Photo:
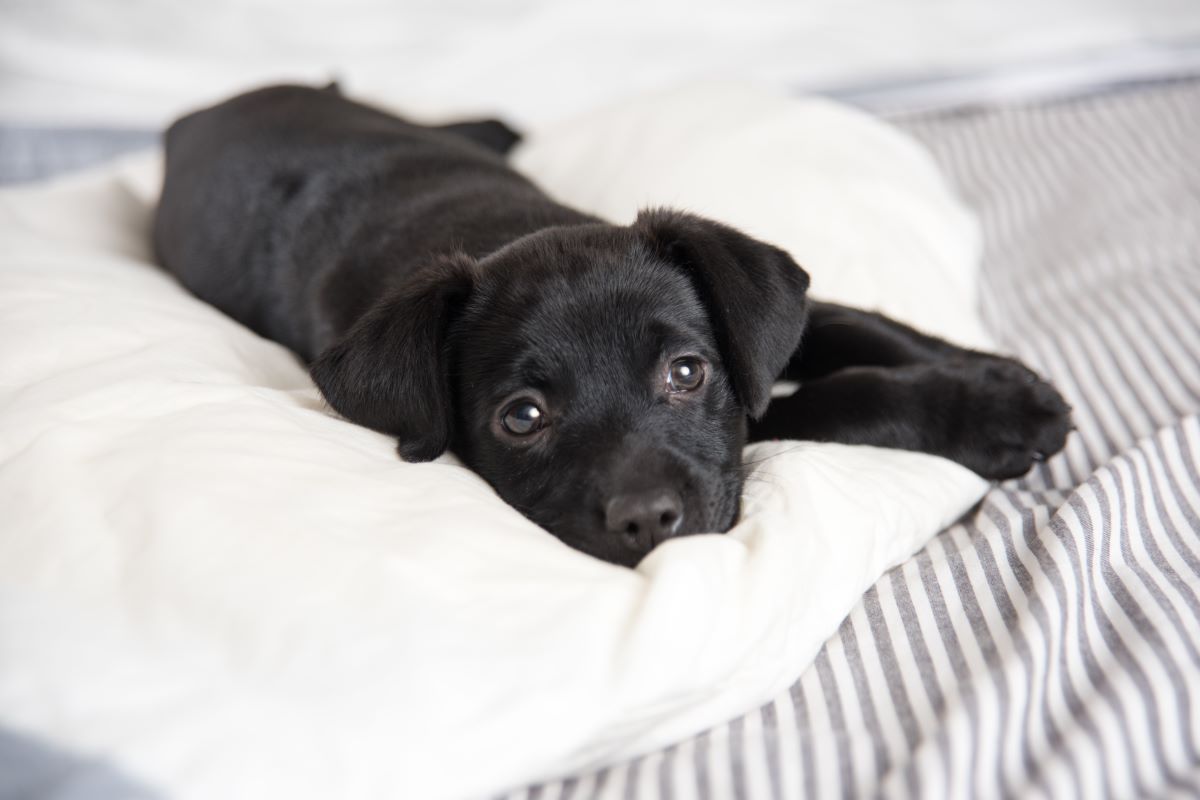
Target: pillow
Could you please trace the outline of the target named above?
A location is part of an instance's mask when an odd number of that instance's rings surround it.
[[[631,571],[573,552],[499,500],[486,484],[449,455],[429,464],[402,463],[390,439],[330,415],[301,364],[280,346],[260,338],[192,296],[154,264],[148,241],[157,159],[145,158],[56,183],[0,192],[0,508],[0,704],[2,724],[27,737],[113,767],[153,791],[179,798],[455,797],[484,794],[646,752],[737,715],[793,683],[865,589],[977,501],[988,484],[958,465],[925,454],[781,441],[750,446],[744,518],[730,533],[671,540]],[[602,212],[627,217],[637,202],[679,200],[793,248],[829,290],[843,268],[878,285],[901,271],[946,309],[968,309],[974,228],[915,146],[870,119],[821,102],[755,99],[713,92],[707,121],[697,114],[704,92],[657,97],[530,137],[518,160],[556,192]],[[672,173],[664,154],[687,168]],[[892,301],[864,291],[864,302]]]
[[[976,312],[977,280],[982,240],[975,220],[952,195],[932,158],[908,136],[855,109],[819,98],[788,99],[741,84],[705,83],[640,98],[542,129],[514,153],[514,164],[560,200],[618,222],[632,222],[639,208],[659,205],[681,208],[718,219],[786,249],[813,277],[813,293],[828,300],[877,310],[969,347],[990,345]]]

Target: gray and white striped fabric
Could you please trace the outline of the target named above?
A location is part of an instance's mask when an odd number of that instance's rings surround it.
[[[1077,428],[1065,451],[1025,479],[996,487],[975,512],[873,586],[792,690],[760,709],[670,748],[599,772],[512,793],[511,799],[887,797],[1200,797],[1200,334],[1200,81],[1190,80],[1059,103],[899,120],[930,148],[985,223],[984,316],[1000,344],[1052,378],[1074,406]]]

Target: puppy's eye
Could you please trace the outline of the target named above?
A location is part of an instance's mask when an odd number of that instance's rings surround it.
[[[505,409],[501,417],[501,424],[508,433],[517,436],[528,436],[542,429],[545,423],[544,413],[536,404],[527,399],[523,399],[514,402]]]
[[[687,356],[676,359],[672,362],[669,369],[667,379],[668,391],[675,393],[691,392],[699,388],[704,381],[704,364],[699,358]]]

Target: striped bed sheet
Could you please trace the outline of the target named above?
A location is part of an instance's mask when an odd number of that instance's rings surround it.
[[[659,752],[599,771],[513,792],[508,800],[854,797],[1200,797],[1200,285],[1200,80],[1182,80],[1067,101],[897,118],[897,122],[927,145],[983,221],[987,251],[982,299],[984,316],[999,344],[1051,377],[1074,406],[1077,429],[1064,452],[1021,480],[997,485],[976,510],[870,589],[796,685],[760,709]]]

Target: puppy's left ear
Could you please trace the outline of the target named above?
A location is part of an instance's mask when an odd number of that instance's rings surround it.
[[[442,455],[451,441],[453,412],[449,375],[447,334],[454,315],[468,297],[474,283],[474,261],[464,255],[444,258],[396,291],[384,293],[346,333],[319,355],[310,368],[311,375],[329,404],[348,420],[396,437],[400,454],[406,461],[427,461]]]
[[[807,316],[806,293],[810,278],[786,252],[719,223],[696,216],[669,210],[647,210],[640,212],[633,228],[647,240],[654,254],[686,271],[707,307],[722,356],[736,392],[751,418],[758,418],[766,411],[772,386],[799,345]]]

